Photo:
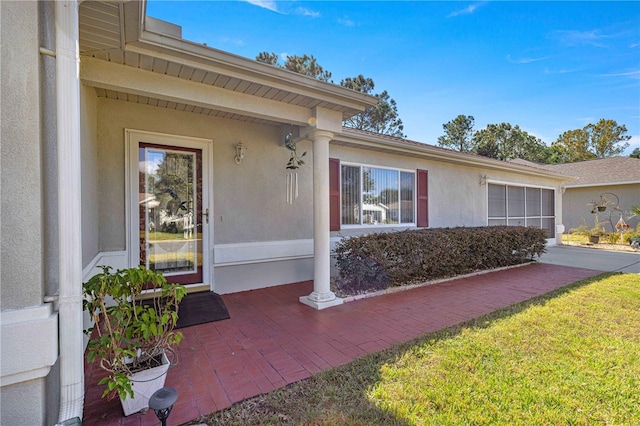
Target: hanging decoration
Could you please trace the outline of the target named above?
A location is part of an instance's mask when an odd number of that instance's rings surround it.
[[[627,230],[630,226],[625,222],[621,213],[618,221],[615,226],[616,230],[623,232]]]
[[[298,198],[299,191],[298,190],[298,176],[297,169],[306,163],[302,160],[306,153],[305,151],[300,155],[297,154],[297,148],[296,143],[293,139],[293,134],[290,132],[285,135],[285,146],[290,152],[290,157],[286,166],[287,174],[287,190],[286,195],[288,204],[292,204],[294,200]]]

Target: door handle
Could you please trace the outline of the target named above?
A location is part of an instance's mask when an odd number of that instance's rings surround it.
[[[204,211],[203,216],[205,216],[207,225],[209,222],[209,208],[206,208],[205,213]]]

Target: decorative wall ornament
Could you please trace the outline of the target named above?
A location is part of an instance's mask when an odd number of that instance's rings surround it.
[[[235,163],[239,165],[244,158],[245,156],[246,151],[247,147],[242,144],[242,142],[239,142],[236,146],[236,150]]]
[[[298,198],[299,193],[298,186],[298,176],[297,169],[306,163],[303,160],[307,153],[306,151],[299,155],[298,156],[296,142],[293,137],[293,133],[291,131],[285,135],[284,145],[290,152],[290,157],[286,166],[287,174],[287,189],[286,195],[288,204],[292,204],[294,200]]]

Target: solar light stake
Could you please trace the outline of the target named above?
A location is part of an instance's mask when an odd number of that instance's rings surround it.
[[[149,399],[149,406],[155,413],[158,418],[161,422],[162,426],[166,426],[166,421],[178,397],[178,392],[173,388],[167,386],[156,391]]]

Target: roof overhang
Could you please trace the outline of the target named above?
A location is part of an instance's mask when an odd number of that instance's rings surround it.
[[[79,10],[80,26],[81,77],[83,83],[96,88],[98,96],[228,118],[275,125],[284,124],[307,125],[317,108],[340,112],[344,120],[377,103],[377,98],[359,92],[215,49],[181,39],[181,27],[145,16],[146,0],[124,2],[102,1],[83,1]],[[188,95],[176,97],[162,91],[136,90],[129,84],[121,84],[123,80],[115,81],[99,71],[102,67],[110,69],[112,76],[115,68],[124,69],[118,72],[129,76],[136,75],[153,80],[172,78],[172,84],[202,88],[202,93],[194,100]],[[245,112],[243,105],[250,105],[249,99],[260,106],[256,109],[268,114],[257,113],[249,107]],[[282,116],[292,109],[299,112],[290,117]],[[268,111],[285,110],[271,116]],[[219,99],[230,100],[231,106]]]
[[[344,128],[342,133],[334,138],[333,144],[358,148],[365,148],[369,150],[425,159],[471,167],[480,167],[484,169],[509,172],[516,172],[523,175],[548,178],[561,182],[575,180],[572,177],[544,169],[498,160],[473,154],[463,153],[422,143],[404,139],[346,128]]]
[[[598,187],[618,186],[621,185],[636,185],[640,184],[640,181],[622,181],[620,182],[611,182],[593,183],[566,185],[565,184],[565,188],[577,188]]]

